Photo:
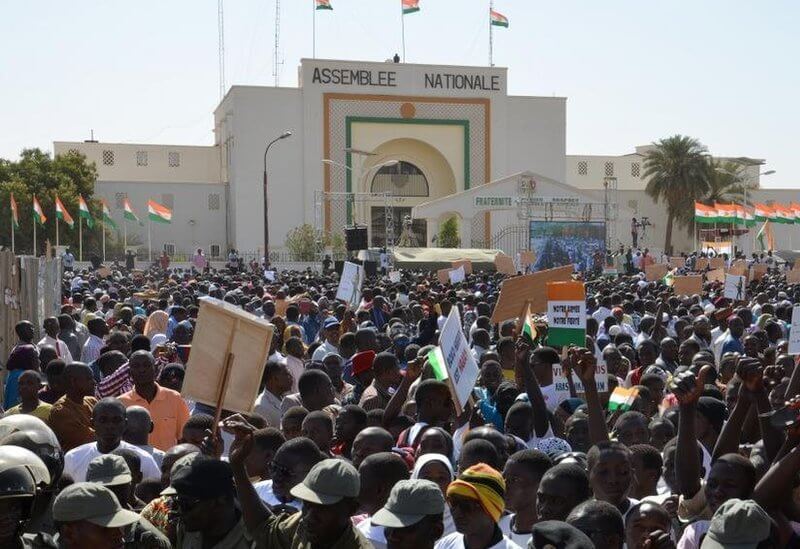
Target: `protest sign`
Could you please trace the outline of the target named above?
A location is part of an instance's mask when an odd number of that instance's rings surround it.
[[[694,271],[702,271],[706,269],[709,265],[709,261],[708,258],[698,258],[696,261],[694,269],[696,270]]]
[[[586,345],[586,320],[585,291],[583,282],[552,282],[547,284],[547,318],[548,326],[547,343],[551,346],[566,346],[572,344],[582,347]]]
[[[653,264],[645,266],[646,281],[658,281],[664,278],[668,271],[668,266],[665,264]]]
[[[401,273],[398,271],[390,271],[388,276],[391,283],[399,283],[401,279]]]
[[[463,265],[449,271],[449,281],[453,284],[459,283],[465,281],[465,270]]]
[[[741,301],[745,299],[746,293],[746,287],[747,285],[745,276],[737,276],[729,274],[725,274],[724,297],[737,301]]]
[[[720,256],[709,258],[709,268],[714,269],[724,269],[725,265],[724,257]]]
[[[529,269],[532,270],[534,265],[536,261],[536,256],[535,252],[526,250],[521,252],[520,253],[520,267],[523,272],[525,272]]]
[[[757,264],[752,265],[750,269],[750,280],[759,280],[767,274],[768,268],[767,264],[761,264],[755,263]]]
[[[513,259],[509,256],[502,253],[498,253],[495,257],[494,261],[497,272],[503,274],[509,275],[513,275],[517,274]]]
[[[492,322],[496,323],[519,317],[524,314],[526,303],[530,302],[530,311],[536,313],[544,313],[547,309],[546,285],[548,282],[571,281],[574,268],[572,264],[564,266],[546,270],[527,275],[507,279],[503,281],[499,298],[492,315]]]
[[[271,282],[275,282],[276,278],[276,271],[272,270],[265,270],[264,272],[264,276],[265,280]]]
[[[259,390],[272,339],[273,327],[265,320],[257,317],[236,306],[220,300],[206,297],[200,299],[199,313],[181,394],[191,400],[230,411],[245,412],[252,411]]]
[[[344,262],[343,268],[339,284],[336,295],[336,299],[348,303],[354,308],[360,304],[361,298],[361,289],[364,277],[364,271],[362,266],[351,262]]]
[[[473,356],[462,330],[460,315],[457,307],[453,307],[441,330],[437,352],[429,354],[428,357],[437,379],[446,381],[459,411],[463,409],[469,399],[479,375],[479,368]],[[448,377],[444,378],[445,370]]]
[[[670,257],[669,260],[669,264],[674,268],[682,268],[685,266],[686,260],[684,257],[678,257]]]
[[[791,326],[789,335],[788,354],[800,354],[800,306],[795,306],[792,313]]]
[[[702,275],[690,275],[688,276],[675,276],[673,279],[673,288],[675,296],[690,296],[702,293]]]
[[[793,270],[787,272],[786,278],[787,280],[787,284],[800,284],[800,270]]]
[[[717,268],[707,272],[706,276],[708,282],[725,282],[725,272],[723,268]]]
[[[471,260],[466,260],[462,260],[452,261],[451,264],[452,269],[456,269],[463,266],[465,274],[469,275],[473,273],[472,264]]]
[[[739,261],[734,262],[728,270],[727,273],[736,276],[747,276],[748,272],[747,265],[746,261],[739,260]]]
[[[449,274],[451,269],[447,268],[443,269],[439,269],[437,272],[437,279],[438,279],[440,283],[445,284],[449,282],[450,282],[450,278]]]
[[[561,365],[557,363],[553,365],[553,380],[555,387],[555,392],[557,393],[559,402],[570,397],[569,386]],[[608,373],[605,365],[597,364],[594,379],[599,393],[608,392]],[[586,392],[580,380],[574,372],[572,372],[572,381],[577,394]]]
[[[100,266],[95,272],[98,277],[102,278],[106,278],[111,277],[112,273],[111,269],[105,266]]]

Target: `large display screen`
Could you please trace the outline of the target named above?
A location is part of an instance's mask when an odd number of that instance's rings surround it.
[[[594,270],[596,259],[601,263],[596,268],[602,268],[602,261],[605,245],[605,224],[601,222],[566,222],[530,221],[530,249],[536,253],[536,262],[533,270],[540,270],[554,268],[572,263],[578,271]]]

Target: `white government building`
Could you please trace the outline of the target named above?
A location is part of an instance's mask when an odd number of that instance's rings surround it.
[[[506,68],[452,66],[303,59],[299,68],[299,87],[232,86],[214,112],[214,146],[123,144],[96,142],[54,142],[55,155],[77,150],[96,164],[99,173],[95,194],[105,198],[121,225],[125,197],[143,215],[149,198],[174,209],[173,224],[153,230],[153,249],[187,254],[200,247],[212,257],[224,256],[231,247],[243,253],[263,254],[263,177],[265,146],[289,129],[292,135],[275,143],[267,156],[270,251],[283,250],[287,232],[305,223],[336,233],[352,223],[368,226],[370,246],[398,243],[405,216],[413,216],[413,232],[419,245],[434,246],[440,223],[453,216],[457,217],[462,247],[501,248],[510,254],[528,246],[530,220],[606,222],[609,246],[631,245],[631,218],[647,218],[651,225],[640,235],[640,247],[663,248],[666,213],[662,204],[656,204],[644,193],[643,146],[621,156],[566,155],[566,97],[508,96]],[[759,165],[751,165],[748,169],[754,200],[790,202],[797,192],[786,190],[760,190]],[[146,228],[128,224],[129,244],[147,245]],[[677,251],[687,251],[693,246],[687,231],[676,228],[673,241]]]

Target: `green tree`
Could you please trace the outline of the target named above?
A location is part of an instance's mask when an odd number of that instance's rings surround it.
[[[0,218],[10,220],[0,225],[0,242],[10,246],[11,235],[10,210],[10,193],[14,194],[19,214],[19,227],[15,232],[15,244],[18,253],[31,253],[33,246],[33,232],[32,199],[35,194],[48,220],[43,227],[37,227],[37,245],[39,254],[43,252],[46,239],[55,245],[55,197],[58,196],[75,221],[75,227],[71,229],[59,220],[59,240],[61,245],[68,245],[78,251],[78,195],[84,197],[95,220],[102,218],[100,201],[92,200],[97,173],[94,163],[88,163],[82,154],[70,153],[53,158],[47,153],[36,148],[23,150],[18,161],[0,159]],[[83,241],[84,259],[93,251],[99,251],[102,236],[100,223],[96,222],[92,230],[83,223]]]
[[[704,198],[709,191],[708,175],[707,148],[697,140],[688,136],[677,135],[654,142],[655,148],[646,153],[644,163],[644,176],[647,180],[646,192],[657,204],[661,199],[667,206],[667,217],[664,250],[668,255],[672,255],[672,240],[673,226],[676,221],[681,226],[691,227],[694,213],[693,202]]]
[[[738,162],[726,161],[710,158],[707,163],[707,176],[708,189],[706,194],[703,198],[704,203],[711,205],[715,202],[744,204],[746,179],[745,166]]]
[[[458,233],[458,222],[456,217],[450,217],[440,227],[438,238],[438,246],[444,248],[456,248],[460,246],[460,239]]]

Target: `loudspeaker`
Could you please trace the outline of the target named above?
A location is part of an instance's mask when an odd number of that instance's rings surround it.
[[[346,251],[354,251],[365,250],[368,248],[367,239],[367,227],[345,227]]]

